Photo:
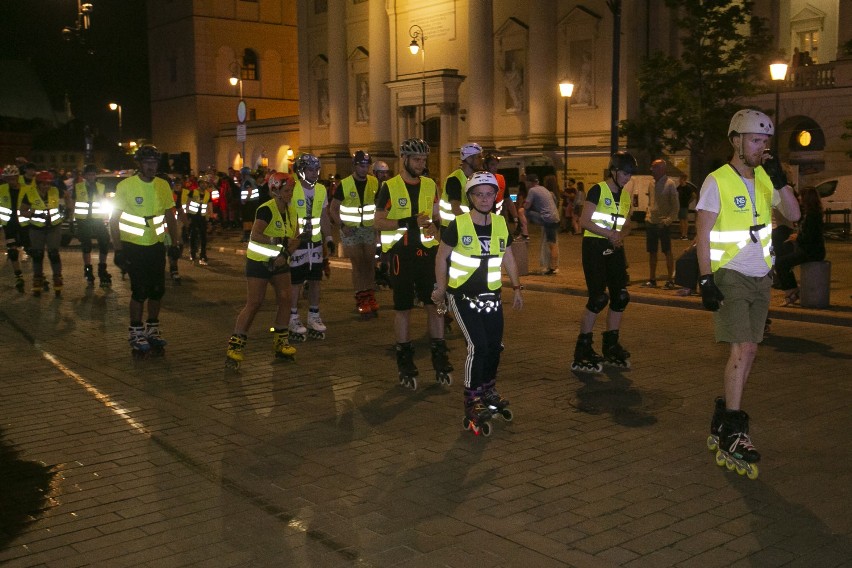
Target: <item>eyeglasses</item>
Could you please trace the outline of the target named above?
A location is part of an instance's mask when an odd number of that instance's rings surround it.
[[[496,198],[496,193],[486,192],[474,192],[470,193],[471,196],[480,199],[492,199]]]

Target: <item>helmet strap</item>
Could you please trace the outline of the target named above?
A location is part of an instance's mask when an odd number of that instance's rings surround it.
[[[307,180],[305,175],[303,171],[299,170],[298,173],[299,178],[301,179],[303,183],[307,185],[309,189],[313,189],[315,186],[317,182],[315,181],[311,182]]]

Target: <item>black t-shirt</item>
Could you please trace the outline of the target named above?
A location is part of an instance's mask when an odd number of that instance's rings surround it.
[[[677,189],[679,201],[679,207],[682,208],[688,208],[688,207],[693,195],[697,190],[695,186],[688,182],[686,184],[680,185]]]
[[[256,212],[256,219],[266,222],[268,224],[272,222],[272,210],[268,207],[259,207]]]
[[[393,249],[404,248],[414,249],[421,246],[420,231],[416,221],[416,213],[408,219],[408,226],[407,237],[402,239],[394,245]],[[375,204],[378,210],[383,210],[387,211],[391,209],[390,196],[390,192],[386,183],[383,183],[376,195],[375,200]],[[415,212],[419,203],[420,179],[414,184],[405,183],[409,196],[409,200],[412,205],[411,210]]]
[[[456,176],[452,176],[447,179],[445,186],[446,200],[447,202],[454,201],[462,201],[462,188],[460,180]]]
[[[364,196],[367,183],[367,179],[359,180],[353,176],[354,185],[358,193],[360,202],[363,204],[364,202]],[[343,184],[341,183],[337,185],[334,194],[332,198],[342,202],[344,199],[343,188]]]
[[[470,296],[490,292],[487,279],[488,272],[487,261],[483,261],[466,282],[462,284],[459,288],[451,290],[455,293],[464,294]],[[486,251],[491,251],[491,234],[492,228],[491,224],[487,225],[481,225],[474,223],[474,227],[481,246],[481,250]],[[448,226],[441,231],[441,241],[452,248],[458,244],[458,231],[456,221],[452,220]],[[509,234],[506,245],[507,251],[512,242],[512,236]],[[480,256],[477,258],[486,258]]]

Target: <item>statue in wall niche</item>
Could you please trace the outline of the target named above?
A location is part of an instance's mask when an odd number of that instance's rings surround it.
[[[318,121],[319,125],[324,126],[330,124],[330,116],[329,101],[328,84],[327,80],[323,79],[318,81]]]
[[[522,65],[518,63],[518,57],[520,50],[514,50],[505,52],[505,66],[501,69],[505,86],[508,94],[506,101],[506,110],[518,112],[524,110],[524,70]]]
[[[593,83],[592,74],[593,62],[591,52],[584,50],[582,53],[582,59],[579,76],[580,78],[577,88],[577,92],[572,99],[572,102],[577,105],[584,105],[593,106],[593,93],[592,89]]]
[[[357,122],[369,122],[369,86],[367,76],[362,74],[357,77]]]

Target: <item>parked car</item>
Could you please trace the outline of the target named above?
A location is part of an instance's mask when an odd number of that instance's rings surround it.
[[[111,199],[114,197],[117,184],[135,173],[131,171],[120,171],[118,172],[99,174],[96,177],[96,182],[104,184],[105,188],[105,194],[110,204],[106,207],[111,208]],[[72,223],[65,219],[62,225],[62,233],[61,242],[62,246],[68,246],[73,240],[77,238],[76,229],[76,223]]]
[[[828,179],[814,186],[820,196],[824,210],[839,211],[848,210],[852,209],[852,175],[846,175]]]

